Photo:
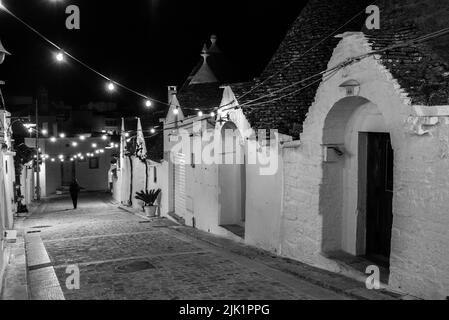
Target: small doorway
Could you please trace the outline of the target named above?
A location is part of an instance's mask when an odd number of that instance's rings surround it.
[[[71,182],[72,182],[74,177],[76,177],[76,169],[74,160],[69,162],[65,161],[61,163],[61,171],[62,185],[63,187],[70,186]]]
[[[393,216],[392,211],[393,189],[393,150],[391,144],[390,135],[387,133],[368,133],[367,138],[367,182],[366,223],[366,255],[368,259],[385,267],[389,267],[389,262],[391,243],[391,235]]]
[[[241,142],[241,136],[235,124],[231,122],[227,122],[222,128],[221,155],[221,163],[219,166],[219,202],[220,206],[219,219],[219,225],[225,229],[238,236],[244,238],[245,231],[246,211],[246,162],[245,149]]]

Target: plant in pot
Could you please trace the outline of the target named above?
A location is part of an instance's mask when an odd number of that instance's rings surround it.
[[[143,191],[137,192],[135,198],[144,202],[144,206],[143,208],[145,212],[145,215],[149,217],[155,217],[156,215],[157,205],[154,204],[157,200],[161,191],[161,189],[153,189],[149,191]]]

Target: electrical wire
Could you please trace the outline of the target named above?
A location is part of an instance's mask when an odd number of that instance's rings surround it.
[[[275,73],[265,79],[254,87],[252,88],[241,96],[240,99],[241,99],[260,87],[268,81],[278,75],[286,69],[288,68],[296,62],[321,44],[343,28],[350,23],[359,16],[364,13],[365,13],[365,9],[358,13],[342,25],[327,36],[314,45],[303,53],[297,57],[296,57],[286,65]],[[373,5],[379,0],[375,0],[375,1],[370,4]]]

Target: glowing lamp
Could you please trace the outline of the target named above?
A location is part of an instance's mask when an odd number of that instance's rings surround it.
[[[358,96],[360,92],[360,83],[357,81],[352,79],[346,81],[339,86],[340,88],[344,88],[346,91],[346,96]]]
[[[108,91],[112,92],[113,91],[115,90],[115,86],[114,83],[110,82],[107,84],[107,87]]]
[[[55,57],[56,57],[57,62],[61,62],[60,63],[64,61],[64,54],[62,52],[58,52]]]

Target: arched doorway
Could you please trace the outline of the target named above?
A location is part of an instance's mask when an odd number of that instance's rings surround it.
[[[390,135],[384,118],[378,107],[370,101],[361,97],[348,97],[339,101],[331,108],[324,123],[323,134],[324,159],[323,164],[323,182],[320,188],[320,212],[323,218],[323,235],[322,252],[343,251],[352,255],[364,256],[380,265],[388,266],[391,242],[393,189],[393,166],[394,158]]]
[[[244,146],[242,146],[240,133],[235,124],[231,122],[227,122],[221,129],[221,163],[219,166],[219,202],[220,206],[219,213],[219,225],[239,236],[244,237],[246,197],[246,170]]]

